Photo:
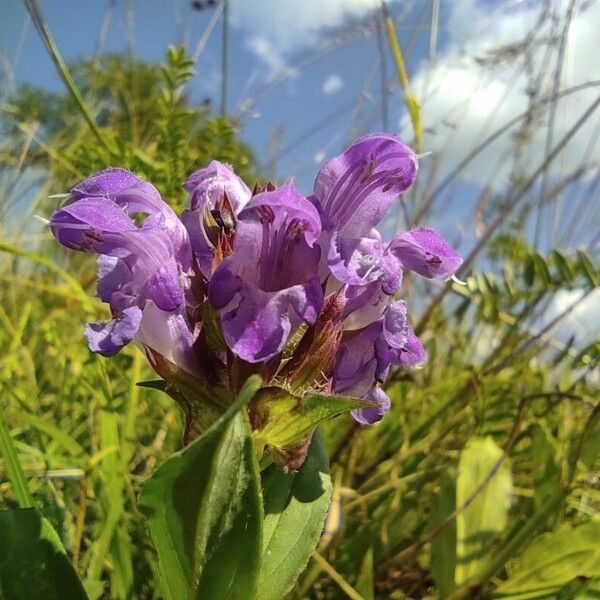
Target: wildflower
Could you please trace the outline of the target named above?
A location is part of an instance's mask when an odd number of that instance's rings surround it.
[[[435,230],[427,228],[417,228],[397,235],[387,244],[376,229],[395,197],[409,188],[415,181],[418,165],[415,153],[394,136],[375,134],[360,139],[341,155],[324,164],[315,179],[313,201],[320,210],[326,232],[320,242],[327,247],[327,275],[334,277],[329,282],[330,288],[345,287],[345,329],[334,371],[334,392],[341,393],[350,391],[365,398],[372,397],[376,384],[384,382],[391,365],[412,366],[426,360],[424,349],[406,319],[406,308],[403,302],[393,300],[400,288],[403,268],[410,269],[427,278],[444,279],[451,276],[462,263],[462,259]],[[353,414],[361,422],[372,422],[379,419],[389,405],[377,392],[381,410]]]
[[[290,336],[302,323],[313,324],[322,306],[323,294],[317,272],[321,251],[315,243],[321,233],[321,222],[316,208],[294,188],[293,184],[289,183],[276,190],[263,192],[255,196],[239,215],[233,245],[233,253],[220,263],[209,283],[209,298],[213,306],[220,311],[224,336],[229,347],[236,355],[249,362],[260,362],[274,357],[282,351]]]
[[[264,386],[250,410],[257,439],[268,446],[280,467],[294,469],[301,465],[316,423],[346,408],[361,425],[379,421],[390,407],[390,400],[381,387],[393,366],[409,367],[426,361],[425,350],[409,324],[405,301],[398,298],[404,268],[426,277],[441,279],[451,276],[462,263],[459,256],[434,229],[418,228],[399,234],[387,243],[376,229],[395,198],[411,186],[417,175],[417,156],[394,136],[379,134],[363,137],[342,154],[323,165],[316,178],[312,196],[304,197],[290,181],[278,188],[270,184],[253,192],[228,166],[216,161],[193,173],[183,185],[189,194],[189,206],[179,219],[152,185],[123,169],[106,169],[73,187],[71,201],[52,216],[50,224],[57,241],[69,248],[98,254],[98,296],[111,307],[111,320],[87,324],[86,333],[91,350],[110,357],[132,340],[144,349],[153,367],[168,382],[168,390],[186,411],[186,433],[195,435],[207,427],[230,404],[243,379],[256,371],[263,376]]]
[[[111,307],[112,320],[89,323],[85,328],[90,349],[105,356],[112,356],[133,339],[188,371],[194,374],[197,360],[192,350],[194,332],[185,312],[186,275],[192,266],[192,253],[186,229],[155,188],[124,169],[106,169],[75,186],[71,193],[72,202],[55,212],[50,221],[52,232],[60,243],[71,249],[99,254],[97,295]],[[136,217],[141,217],[141,223],[136,223]]]

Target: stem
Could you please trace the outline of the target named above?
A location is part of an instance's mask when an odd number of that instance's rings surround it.
[[[43,17],[40,9],[37,0],[24,0],[25,5],[44,44],[62,79],[71,95],[77,107],[84,118],[93,134],[110,155],[114,155],[114,152],[102,135],[93,117],[71,75],[65,62]]]
[[[312,555],[313,560],[319,565],[344,592],[351,600],[364,600],[364,598],[341,576],[329,562],[316,551],[314,551]]]
[[[34,502],[28,486],[27,481],[18,457],[14,444],[7,426],[4,420],[3,410],[0,410],[0,454],[4,459],[5,467],[13,488],[13,493],[20,508],[30,508],[34,507]]]
[[[221,103],[221,115],[226,117],[227,111],[228,88],[229,82],[229,4],[229,0],[223,0],[223,26],[222,49],[222,80]]]

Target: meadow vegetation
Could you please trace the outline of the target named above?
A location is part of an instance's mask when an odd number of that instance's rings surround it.
[[[516,175],[506,192],[498,192],[485,207],[481,234],[466,257],[465,286],[453,281],[441,288],[408,280],[407,295],[422,317],[416,323],[430,358],[422,369],[394,372],[386,389],[393,402],[390,413],[375,427],[363,427],[346,417],[327,422],[321,429],[330,457],[334,498],[319,546],[289,597],[294,598],[600,598],[600,478],[600,407],[598,393],[598,341],[583,346],[573,337],[559,339],[553,334],[573,310],[566,308],[549,321],[542,320],[543,309],[560,294],[577,290],[584,298],[595,291],[600,277],[592,251],[576,246],[538,251],[522,225],[525,215],[569,190],[567,182],[539,197],[539,183],[554,157],[549,151],[543,168]],[[10,433],[34,503],[57,531],[91,599],[161,598],[156,561],[136,500],[142,481],[171,453],[181,446],[182,418],[178,407],[163,393],[135,385],[153,377],[140,352],[130,345],[111,361],[88,352],[80,323],[107,316],[94,291],[94,260],[61,250],[32,216],[48,217],[60,200],[47,197],[67,191],[76,181],[107,165],[121,165],[152,181],[171,205],[180,210],[184,197],[180,184],[189,172],[215,158],[232,164],[246,181],[264,183],[270,175],[240,139],[237,121],[214,116],[210,106],[193,104],[184,89],[195,68],[183,49],[170,49],[163,66],[148,64],[131,56],[105,56],[75,64],[69,69],[97,125],[91,129],[72,94],[53,94],[30,87],[20,87],[4,106],[5,135],[0,147],[2,193],[0,200],[0,436]],[[411,217],[427,222],[426,196],[439,182],[433,169],[405,201]],[[18,499],[6,457],[0,459],[0,508],[16,508]],[[593,121],[593,109],[577,127]]]

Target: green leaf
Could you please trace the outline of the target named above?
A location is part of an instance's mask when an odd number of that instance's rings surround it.
[[[364,600],[374,600],[374,565],[373,548],[369,546],[363,558],[355,587],[356,591],[361,595]]]
[[[455,584],[460,585],[475,575],[486,563],[495,538],[506,526],[512,491],[512,477],[502,450],[491,437],[471,439],[461,453],[459,461],[456,494],[456,504],[459,511],[456,521],[457,544],[456,548],[457,562],[455,572]]]
[[[152,389],[161,391],[166,392],[168,385],[166,381],[162,379],[155,379],[153,380],[148,380],[137,382],[136,385],[143,388]]]
[[[440,597],[445,598],[454,588],[456,557],[456,521],[451,521],[431,543],[431,571]],[[456,467],[443,473],[441,480],[441,490],[432,517],[432,525],[433,529],[448,518],[456,510]]]
[[[318,431],[314,436],[304,464],[297,473],[285,473],[274,466],[269,467],[263,474],[264,519],[262,564],[260,572],[258,592],[256,597],[260,600],[280,600],[291,588],[307,563],[320,537],[330,500],[331,492],[328,458]]]
[[[584,250],[582,249],[577,251],[577,258],[579,269],[588,281],[591,287],[596,287],[600,285],[600,276],[591,256]]]
[[[257,445],[266,444],[280,448],[291,447],[313,431],[316,426],[326,420],[355,409],[376,406],[376,404],[362,399],[340,396],[335,396],[320,394],[307,394],[301,398],[292,394],[283,388],[275,387],[262,388],[252,403],[251,412]]]
[[[32,508],[0,512],[0,599],[5,600],[82,600],[87,598],[82,585],[66,554],[58,536],[48,521]]]
[[[523,278],[525,283],[527,287],[531,287],[534,283],[536,270],[535,265],[535,261],[532,255],[528,255],[525,261],[523,274]]]
[[[569,285],[572,281],[574,277],[574,273],[570,266],[568,261],[564,254],[556,249],[552,251],[552,256],[554,260],[557,270],[560,275],[561,280],[560,281],[561,284]]]
[[[521,556],[512,566],[508,580],[500,584],[494,593],[495,597],[524,599],[557,598],[559,590],[578,579],[594,579],[600,577],[600,521],[590,521],[576,527],[563,525],[553,532],[535,538]],[[586,597],[585,593],[578,597]]]
[[[558,451],[555,440],[544,422],[536,423],[532,428],[531,454],[533,475],[534,481],[534,501],[536,510],[541,510],[555,493],[560,486],[562,470],[557,458]]]
[[[535,264],[535,269],[538,274],[545,285],[548,286],[552,282],[552,278],[547,264],[544,258],[540,253],[537,252],[533,254],[533,260]]]
[[[246,599],[253,598],[258,581],[262,548],[263,511],[261,499],[259,475],[245,406],[261,385],[260,378],[254,376],[247,381],[235,402],[220,420],[188,446],[165,461],[145,483],[140,500],[141,507],[148,517],[148,528],[157,551],[164,596],[169,600],[193,598]]]

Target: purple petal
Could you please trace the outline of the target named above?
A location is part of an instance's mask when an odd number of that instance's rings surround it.
[[[257,194],[243,211],[239,214],[239,218],[254,221],[264,222],[269,221],[275,229],[286,228],[286,233],[297,239],[301,238],[305,239],[307,244],[312,247],[321,234],[321,220],[318,209],[309,200],[299,193],[291,181],[275,190]]]
[[[396,236],[390,246],[390,252],[396,256],[403,266],[414,271],[427,278],[444,279],[452,275],[459,268],[463,261],[459,254],[449,246],[445,239],[433,229],[427,228],[416,228]]]
[[[388,412],[391,405],[390,397],[379,387],[372,387],[364,397],[365,399],[377,402],[378,406],[353,410],[352,413],[353,418],[359,423],[363,425],[370,425],[382,419],[384,415]]]
[[[304,285],[299,285],[289,289],[277,292],[264,292],[252,284],[244,283],[239,291],[237,305],[223,312],[221,319],[224,336],[228,345],[235,354],[249,362],[261,362],[279,354],[283,349],[289,337],[302,321],[309,323],[314,323],[323,300],[322,292],[317,278]]]
[[[125,169],[119,168],[107,168],[84,180],[77,184],[71,191],[71,196],[74,201],[84,197],[97,196],[109,197],[141,181],[137,176]]]
[[[151,349],[184,370],[193,375],[198,374],[200,370],[197,363],[198,359],[194,351],[193,345],[195,340],[192,328],[185,315],[184,309],[171,312],[167,312],[160,309],[152,302],[148,302],[145,306],[139,330],[135,338],[136,342],[142,346]]]
[[[185,301],[183,291],[179,282],[177,266],[174,259],[171,258],[147,279],[147,297],[153,300],[160,309],[166,311],[173,311],[183,305]]]
[[[392,348],[399,349],[404,347],[408,338],[408,327],[406,303],[402,300],[390,302],[383,315],[383,335],[386,341]]]
[[[427,354],[425,351],[421,342],[414,332],[412,328],[408,325],[407,339],[403,347],[400,351],[397,358],[396,363],[404,367],[413,367],[425,363],[427,360]]]
[[[99,255],[97,262],[97,295],[103,301],[109,303],[115,312],[119,312],[127,306],[130,306],[135,303],[135,298],[131,297],[132,300],[118,306],[114,304],[116,294],[127,295],[131,287],[127,285],[132,281],[133,274],[127,264],[121,259],[116,257],[104,255]]]
[[[233,245],[234,255],[219,265],[213,277],[220,281],[220,269],[227,269],[244,281],[251,283],[266,292],[275,292],[305,283],[317,273],[321,252],[319,245],[314,243],[320,233],[320,221],[315,207],[295,190],[293,185],[289,184],[274,191],[260,194],[254,197],[251,202],[240,214]]]
[[[234,272],[235,265],[235,261],[234,257],[227,257],[219,266],[215,272],[209,283],[208,294],[209,300],[216,310],[224,309],[233,299],[235,295],[239,292],[242,285],[242,281],[238,275]]]
[[[177,259],[185,270],[190,269],[192,254],[186,229],[173,211],[162,199],[155,187],[126,170],[113,168],[102,171],[79,183],[71,192],[72,203],[57,211],[51,219],[52,230],[59,241],[68,247],[86,251],[106,252],[99,243],[103,238],[105,233],[113,233],[139,229],[160,229],[168,234]],[[138,228],[136,224],[138,215],[145,215]]]
[[[120,313],[111,320],[107,322],[92,322],[87,324],[85,330],[85,334],[88,340],[89,348],[93,351],[107,357],[115,355],[121,348],[132,340],[138,331],[142,318],[142,312],[138,306],[131,306]]]
[[[412,185],[416,177],[417,169],[417,159],[413,151],[396,137],[385,134],[374,134],[360,139],[341,155],[329,161],[321,167],[314,184],[314,196],[320,206],[326,230],[342,231],[345,237],[364,237],[380,222],[394,199]]]
[[[363,287],[357,286],[348,286],[345,292],[345,304],[343,313],[344,323],[344,329],[349,330],[361,329],[380,319],[383,313],[390,301],[390,296],[384,293],[379,282],[376,282]]]
[[[185,182],[184,187],[190,194],[190,202],[191,210],[203,212],[205,208],[212,209],[217,203],[226,194],[229,201],[236,214],[240,212],[250,199],[252,195],[251,191],[246,185],[234,172],[231,167],[213,159],[207,167],[198,170],[191,174]]]
[[[375,381],[375,375],[378,367],[375,346],[377,340],[381,334],[381,322],[378,321],[363,329],[344,335],[337,354],[333,375],[333,392],[361,397],[370,389]]]
[[[55,237],[62,245],[75,250],[91,252],[103,252],[103,234],[107,232],[112,233],[120,233],[136,230],[135,226],[125,212],[112,201],[105,198],[96,197],[94,198],[85,198],[57,210],[51,217],[50,226]]]
[[[331,238],[328,260],[328,264],[331,272],[337,280],[351,286],[363,286],[376,281],[383,275],[381,266],[386,247],[380,238],[339,238],[335,232]]]
[[[215,249],[212,243],[210,243],[206,234],[203,223],[203,213],[199,210],[184,210],[181,216],[181,220],[188,233],[191,246],[198,262],[201,271],[207,279],[211,277]]]

